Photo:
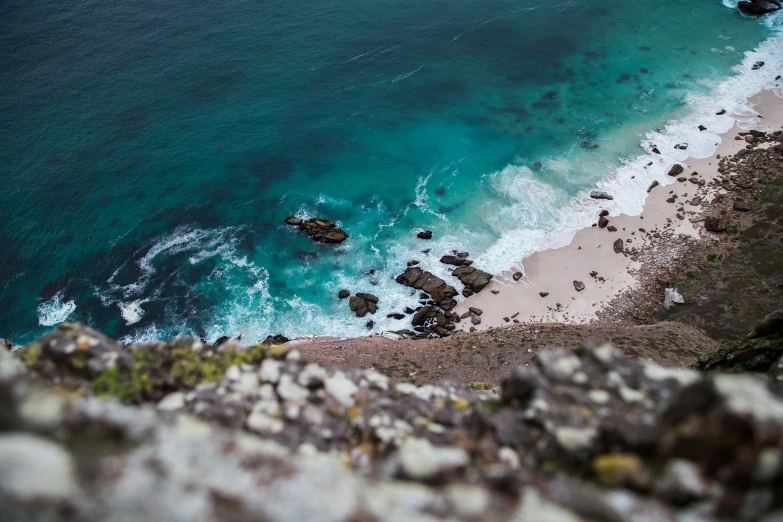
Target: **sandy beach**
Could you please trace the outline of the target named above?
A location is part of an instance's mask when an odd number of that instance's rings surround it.
[[[705,231],[703,221],[710,209],[710,203],[716,195],[726,192],[717,183],[710,183],[717,177],[720,158],[735,154],[749,144],[737,134],[747,130],[774,131],[783,127],[783,94],[779,91],[765,91],[749,99],[756,114],[731,115],[737,120],[732,129],[720,136],[721,140],[715,152],[708,158],[691,158],[681,164],[685,171],[649,191],[641,215],[609,215],[606,229],[595,226],[579,231],[568,246],[539,252],[523,260],[524,277],[514,282],[512,271],[497,275],[482,292],[460,302],[455,311],[462,315],[471,307],[482,309],[481,323],[474,327],[479,331],[516,322],[566,323],[577,324],[599,321],[599,313],[612,307],[617,298],[639,287],[640,274],[671,268],[683,253],[679,247],[688,240],[715,241],[715,234]],[[615,252],[614,244],[618,239],[622,240],[624,248],[622,253]],[[575,288],[577,280],[585,286],[580,292]],[[463,328],[467,330],[471,323],[462,321]],[[663,285],[658,299],[663,303]]]

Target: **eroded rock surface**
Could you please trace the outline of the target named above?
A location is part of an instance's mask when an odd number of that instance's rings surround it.
[[[764,380],[744,375],[704,375],[692,370],[673,370],[621,358],[612,346],[575,350],[555,349],[542,352],[529,365],[512,370],[497,391],[446,383],[422,385],[394,384],[379,372],[310,363],[286,347],[241,347],[230,342],[213,349],[191,339],[127,347],[79,325],[66,325],[14,355],[0,351],[0,479],[1,515],[7,520],[261,520],[272,521],[329,520],[339,521],[372,520],[602,521],[775,520],[783,504],[783,401],[769,391]],[[192,382],[178,378],[156,380],[185,360],[189,369],[195,358],[203,365],[207,361],[228,363]],[[107,376],[142,390],[123,397],[131,406],[94,396],[113,393],[105,388]],[[95,358],[117,363],[98,374],[85,370]],[[149,382],[160,388],[160,395],[145,392]],[[57,389],[42,387],[47,382],[59,384]]]
[[[350,237],[344,230],[339,228],[331,221],[319,218],[312,218],[305,221],[295,217],[289,217],[285,219],[285,223],[291,226],[296,226],[307,233],[314,241],[324,243],[341,243]]]

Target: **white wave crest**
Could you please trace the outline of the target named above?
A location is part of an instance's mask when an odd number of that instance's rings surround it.
[[[68,317],[76,308],[75,300],[70,300],[63,302],[63,292],[61,291],[54,295],[51,299],[40,304],[37,309],[39,324],[43,326],[53,326],[64,322]]]

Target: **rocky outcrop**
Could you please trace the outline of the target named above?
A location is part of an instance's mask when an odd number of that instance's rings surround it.
[[[700,369],[710,371],[735,371],[772,373],[773,380],[783,389],[783,376],[780,372],[783,367],[783,310],[776,310],[761,320],[747,337],[735,346],[730,348],[722,348],[701,358],[698,365]]]
[[[713,232],[725,232],[728,227],[728,222],[725,218],[717,216],[709,216],[704,219],[705,230]]]
[[[355,296],[351,297],[349,301],[349,308],[355,313],[357,317],[364,317],[368,313],[375,314],[378,308],[377,305],[379,298],[372,294],[358,292]]]
[[[452,273],[453,276],[459,279],[462,284],[473,293],[477,293],[485,288],[493,277],[493,275],[472,266],[462,266],[455,269]]]
[[[763,380],[743,375],[706,375],[622,359],[612,346],[576,350],[554,349],[542,352],[527,366],[510,370],[499,390],[478,382],[470,385],[394,383],[377,371],[309,363],[291,349],[257,351],[231,344],[233,363],[190,385],[172,378],[155,398],[144,393],[148,375],[156,383],[158,367],[137,363],[171,356],[169,371],[193,360],[226,360],[227,355],[191,339],[128,347],[80,326],[68,325],[27,347],[16,357],[0,349],[0,494],[4,519],[65,521],[136,520],[263,520],[271,522],[310,520],[471,520],[502,521],[659,520],[665,522],[700,520],[775,520],[783,506],[780,486],[783,481],[783,401],[768,391]],[[58,388],[40,388],[32,382],[51,382],[50,375],[63,375],[99,354],[111,354],[115,365],[96,375],[58,380]],[[97,396],[114,394],[105,384],[115,380],[140,388],[138,406],[126,406]],[[95,350],[72,350],[53,360],[45,350],[30,364],[30,346],[67,346],[77,340]],[[126,368],[118,363],[129,358],[138,362]]]
[[[737,6],[739,10],[745,14],[752,16],[759,16],[773,12],[781,9],[781,4],[775,0],[750,0],[748,1],[740,1]]]
[[[396,279],[397,282],[406,286],[424,291],[429,294],[436,305],[446,311],[451,310],[456,306],[456,302],[454,298],[458,293],[454,287],[446,284],[444,280],[416,266],[412,267],[408,267],[403,274],[399,275]]]
[[[336,227],[336,224],[329,220],[317,218],[312,218],[304,221],[295,217],[289,217],[285,219],[285,223],[291,226],[296,226],[307,233],[313,240],[317,242],[334,244],[341,243],[350,237],[345,231]]]
[[[462,257],[454,255],[445,255],[441,257],[440,262],[446,264],[457,266],[467,266],[472,265],[473,261],[466,258],[468,257]]]

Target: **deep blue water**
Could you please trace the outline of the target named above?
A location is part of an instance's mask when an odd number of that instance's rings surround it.
[[[773,23],[747,19],[719,1],[636,0],[632,5],[595,0],[543,3],[538,0],[360,1],[346,0],[303,3],[229,0],[221,2],[77,1],[69,2],[5,0],[0,7],[0,182],[0,335],[22,344],[62,320],[78,320],[129,340],[187,334],[261,339],[270,333],[359,335],[368,331],[335,296],[340,288],[381,295],[376,331],[407,326],[385,316],[417,301],[392,279],[412,259],[448,278],[436,259],[453,248],[470,251],[478,266],[497,273],[514,265],[534,250],[563,241],[595,213],[583,192],[604,184],[616,193],[615,211],[633,211],[640,205],[646,186],[679,154],[669,146],[653,168],[633,178],[620,176],[645,150],[639,145],[653,135],[657,144],[698,139],[670,122],[685,122],[736,101],[727,81],[744,77],[754,57],[763,56],[769,65],[745,84],[750,93],[767,83],[781,53]],[[352,237],[340,246],[316,245],[281,223],[288,214],[326,217],[339,222]],[[423,227],[436,233],[432,243],[414,238]],[[709,121],[711,131],[731,123],[727,116]]]

